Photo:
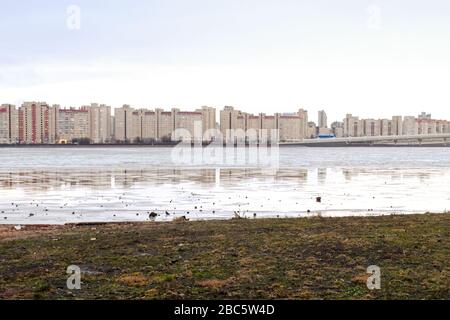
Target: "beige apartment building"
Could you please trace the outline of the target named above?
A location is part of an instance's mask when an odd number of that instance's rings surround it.
[[[203,140],[207,141],[211,141],[216,138],[217,134],[217,130],[216,125],[217,125],[216,118],[216,109],[212,107],[204,106],[197,110],[197,111],[202,113],[202,126],[204,133],[204,135]]]
[[[111,115],[111,106],[101,105],[94,103],[85,108],[89,110],[89,126],[90,136],[89,136],[91,143],[97,144],[100,143],[106,143],[110,142],[112,136]]]
[[[337,138],[341,138],[344,137],[344,124],[345,123],[336,121],[331,124],[331,128],[332,132]]]
[[[181,135],[173,137],[177,140],[182,140],[182,139],[202,141],[203,139],[203,131],[200,126],[203,126],[203,116],[202,112],[198,111],[191,112],[189,111],[180,111],[177,109],[175,109],[174,116],[175,125],[174,129],[181,129],[180,133]],[[181,131],[185,131],[185,134]]]
[[[326,113],[324,110],[322,110],[318,112],[318,125],[319,129],[322,128],[327,128],[328,126],[327,114]]]
[[[194,111],[181,111],[175,108],[170,111],[165,111],[161,109],[150,110],[146,109],[134,109],[127,105],[121,108],[115,109],[114,122],[114,128],[115,140],[119,142],[158,141],[163,141],[178,140],[181,138],[187,139],[189,135],[191,142],[196,134],[200,140],[211,140],[212,133],[205,137],[205,132],[215,128],[216,124],[215,119],[215,108],[203,107]],[[181,136],[176,137],[172,135],[176,132]]]
[[[347,114],[346,117],[343,122],[344,122],[343,130],[344,132],[344,137],[358,137],[362,136],[363,132],[363,126],[362,121],[358,118],[360,117],[356,117],[351,114]]]
[[[27,144],[53,144],[56,140],[56,132],[57,106],[51,107],[44,102],[25,102],[19,109],[18,115],[19,129],[18,127],[19,135],[19,142]]]
[[[6,104],[0,105],[0,144],[12,144],[17,143],[19,139],[18,130],[18,111],[14,105]]]
[[[426,135],[450,132],[449,121],[432,119],[430,114],[423,113],[417,117],[411,116],[393,116],[391,120],[387,119],[382,119],[378,120],[372,119],[360,119],[349,114],[348,114],[344,120],[344,137],[380,136],[420,135],[421,134]]]
[[[351,137],[374,136],[382,136],[403,135],[403,121],[401,116],[395,116],[391,119],[360,119],[348,113],[344,120],[343,125],[343,137]]]
[[[115,109],[114,118],[114,126],[115,140],[122,142],[130,142],[135,136],[135,132],[132,131],[133,127],[133,115],[134,109],[128,105],[125,105],[121,108]]]
[[[362,131],[362,135],[365,136],[381,136],[381,131],[380,120],[370,119],[365,119],[361,121],[363,126]]]
[[[403,122],[403,126],[402,135],[414,135],[418,134],[418,124],[417,119],[413,116],[405,116]]]
[[[226,106],[220,113],[220,130],[223,138],[226,142],[255,141],[283,141],[298,140],[307,138],[308,134],[308,115],[306,110],[300,109],[297,113],[268,115],[262,113],[258,115],[250,114],[237,110],[230,106]]]
[[[87,107],[83,107],[79,109],[71,108],[67,109],[63,109],[57,108],[57,142],[62,144],[71,143],[75,140],[86,139],[90,139],[91,134],[90,109]]]
[[[402,135],[403,129],[403,117],[401,116],[393,116],[392,119],[392,135],[398,135],[396,136]]]

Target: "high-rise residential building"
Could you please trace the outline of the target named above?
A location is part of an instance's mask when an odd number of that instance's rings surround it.
[[[393,124],[392,120],[388,119],[382,119],[377,121],[379,121],[379,126],[380,130],[379,135],[382,136],[389,136],[393,135]]]
[[[405,116],[403,121],[402,132],[403,135],[417,135],[418,133],[418,123],[415,117],[413,116]]]
[[[370,119],[365,119],[363,120],[362,121],[363,126],[362,135],[365,136],[380,136],[381,134],[380,120]]]
[[[203,139],[203,128],[202,130],[203,122],[203,114],[201,110],[193,111],[182,111],[175,109],[173,113],[174,115],[175,125],[174,129],[182,136],[178,136],[172,137],[176,140],[187,139],[191,141],[193,140],[202,141]]]
[[[346,117],[343,122],[344,122],[344,137],[358,137],[362,136],[363,132],[363,126],[359,118],[360,117],[356,117],[351,114],[347,114]]]
[[[88,107],[82,107],[84,108],[77,109],[73,108],[63,109],[57,108],[57,137],[58,143],[71,143],[75,141],[79,141],[83,139],[90,140],[90,111]]]
[[[300,140],[308,137],[308,115],[306,110],[301,109],[296,113],[288,113],[269,115],[262,113],[258,115],[249,114],[235,109],[227,105],[220,113],[220,126],[223,139],[228,142],[232,142],[247,141],[251,142],[256,141],[281,141]]]
[[[319,129],[322,128],[327,128],[328,126],[326,111],[322,110],[318,112],[318,125]]]
[[[175,132],[185,139],[189,136],[191,141],[195,138],[199,140],[209,140],[204,135],[206,130],[215,128],[215,109],[207,107],[193,111],[184,111],[174,108],[170,111],[165,111],[162,109],[151,110],[145,109],[134,109],[127,105],[115,110],[114,123],[114,128],[115,140],[119,142],[138,142],[163,141],[178,140],[180,137],[173,136]]]
[[[175,120],[174,113],[177,111],[173,108],[172,111],[165,111],[161,109],[156,109],[157,117],[157,139],[161,141],[169,141],[172,139],[172,135],[175,129]]]
[[[145,109],[141,109],[133,112],[133,127],[135,128],[134,132],[135,138],[142,142],[148,143],[157,140],[157,116],[155,111]]]
[[[445,120],[437,120],[436,123],[436,132],[437,134],[450,133],[450,122]]]
[[[121,108],[115,109],[114,120],[114,124],[115,140],[119,142],[131,142],[131,140],[135,138],[133,132],[133,128],[132,123],[134,110],[129,105],[125,105]]]
[[[392,119],[392,135],[394,135],[398,136],[402,135],[403,129],[403,117],[401,116],[393,116]]]
[[[360,119],[349,114],[348,114],[344,120],[344,137],[375,136],[390,136],[413,135],[428,135],[442,133],[447,133],[449,121],[432,119],[430,114],[423,112],[417,118],[413,116],[408,116],[404,117],[400,116],[393,116],[392,119],[382,119],[378,120],[372,119]]]
[[[204,137],[203,135],[203,140],[206,141],[210,141],[214,139],[216,137],[217,133],[215,132],[216,126],[216,109],[212,107],[204,106],[200,109],[196,110],[197,112],[201,112],[202,114],[202,126]]]
[[[301,139],[302,139],[310,137],[309,127],[308,122],[308,111],[304,109],[300,108],[302,109],[299,109],[298,113],[300,120],[300,129]]]
[[[100,105],[94,102],[88,109],[90,114],[89,116],[90,125],[90,141],[95,144],[100,143],[106,143],[110,141],[112,136],[111,117],[111,107],[104,105]]]
[[[31,144],[50,144],[55,143],[56,137],[56,121],[57,117],[56,112],[56,106],[51,107],[44,102],[25,102],[19,109],[19,139],[20,143]]]
[[[18,111],[14,105],[8,104],[4,104],[0,106],[0,144],[13,144],[18,142]]]
[[[248,114],[235,109],[231,106],[227,106],[222,110],[220,112],[220,129],[222,136],[223,140],[228,142],[235,141],[238,136],[241,140],[245,140],[245,138],[247,127]]]
[[[344,137],[344,123],[342,122],[334,122],[331,124],[331,128],[332,132],[335,136],[335,137],[340,138]]]
[[[312,139],[317,137],[317,127],[315,122],[311,121],[306,125],[308,126],[307,131],[307,138]]]

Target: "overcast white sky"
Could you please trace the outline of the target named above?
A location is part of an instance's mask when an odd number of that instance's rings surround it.
[[[318,109],[326,109],[330,120],[341,120],[347,112],[366,117],[389,117],[393,115],[416,115],[421,111],[431,112],[435,118],[450,118],[450,0],[395,0],[383,1],[347,0],[188,0],[84,0],[68,2],[57,0],[0,0],[0,103],[20,104],[23,100],[40,100],[67,106],[78,106],[92,102],[107,103],[116,108],[126,103],[138,107],[155,107],[192,109],[205,105],[221,108],[226,104],[250,112],[291,112],[303,107],[310,111],[310,118],[316,122]],[[71,5],[76,5],[81,9],[80,29],[71,30],[67,24],[74,26],[73,15],[66,10]]]

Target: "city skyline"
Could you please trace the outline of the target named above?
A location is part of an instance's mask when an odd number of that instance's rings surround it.
[[[301,108],[294,112],[277,112],[272,114],[260,113],[252,113],[228,106],[219,111],[213,107],[203,106],[194,110],[182,110],[178,108],[165,109],[161,108],[135,108],[129,105],[124,105],[118,109],[104,104],[92,103],[88,106],[64,108],[56,104],[50,105],[45,102],[25,102],[19,107],[9,104],[0,104],[0,144],[55,144],[78,143],[86,144],[119,143],[150,143],[197,139],[201,136],[204,142],[220,139],[231,142],[242,139],[285,142],[319,138],[344,137],[407,136],[421,135],[450,134],[450,120],[434,119],[430,113],[422,112],[418,116],[404,115],[394,115],[388,118],[366,118],[347,113],[342,121],[334,121],[328,126],[327,113],[323,110],[319,111],[317,122],[309,116],[308,110]],[[217,135],[220,131],[221,138]]]
[[[303,107],[313,113],[326,108],[329,119],[338,119],[347,112],[367,117],[388,117],[392,114],[417,114],[426,109],[438,118],[450,118],[450,98],[445,84],[450,82],[450,41],[450,22],[445,14],[450,8],[450,3],[440,0],[424,2],[414,1],[360,1],[348,0],[338,3],[323,0],[310,3],[303,1],[247,1],[238,5],[232,1],[192,1],[187,4],[180,1],[133,1],[133,5],[117,1],[75,1],[73,7],[66,3],[46,0],[35,3],[22,3],[6,1],[0,14],[0,35],[6,49],[0,52],[0,91],[2,100],[17,105],[34,99],[58,101],[64,105],[85,105],[93,101],[102,101],[109,105],[124,105],[217,106],[232,105],[254,112],[274,113],[280,106]],[[79,27],[75,16],[79,12]]]

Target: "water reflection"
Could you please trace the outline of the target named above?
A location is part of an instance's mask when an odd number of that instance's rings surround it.
[[[342,175],[348,183],[358,177],[363,176],[368,179],[376,177],[385,179],[387,181],[395,181],[405,179],[417,179],[421,183],[425,183],[434,178],[440,177],[445,170],[436,169],[424,171],[424,169],[395,169],[391,170],[366,168],[339,168],[329,169],[325,168],[311,169],[279,169],[274,171],[262,169],[235,169],[167,169],[133,170],[63,170],[50,171],[44,170],[0,172],[0,188],[5,190],[19,188],[31,193],[48,190],[84,187],[93,189],[116,188],[130,188],[143,183],[154,185],[193,183],[207,188],[215,186],[232,186],[237,183],[242,184],[248,183],[273,181],[293,183],[299,185],[316,182],[321,185],[325,185],[329,179],[335,180],[337,175]],[[316,170],[316,179],[310,174]]]

